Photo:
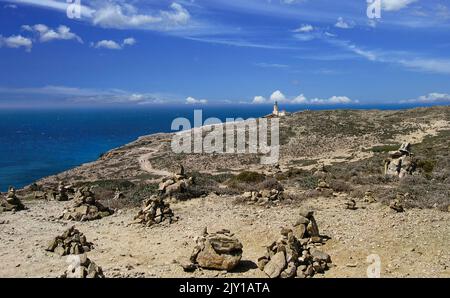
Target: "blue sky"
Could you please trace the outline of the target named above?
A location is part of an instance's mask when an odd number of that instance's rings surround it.
[[[276,100],[289,104],[393,103],[408,102],[435,103],[450,103],[450,2],[443,0],[381,0],[381,19],[368,19],[366,0],[185,0],[173,1],[109,0],[81,1],[80,18],[69,18],[67,0],[12,0],[0,2],[0,106],[91,105],[121,104],[146,105],[171,103],[188,104],[268,104]]]

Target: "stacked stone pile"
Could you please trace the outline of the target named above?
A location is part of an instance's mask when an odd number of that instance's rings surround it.
[[[105,278],[102,268],[89,259],[86,254],[80,254],[82,255],[72,256],[71,263],[68,269],[60,278]]]
[[[0,212],[7,211],[18,211],[26,209],[19,198],[17,196],[14,187],[10,187],[7,194],[6,198],[0,198]]]
[[[325,190],[329,190],[330,188],[329,184],[325,181],[323,180],[319,180],[318,184],[316,188],[316,190],[321,191]]]
[[[159,185],[158,190],[161,196],[167,197],[171,197],[179,193],[185,192],[194,182],[192,177],[187,177],[184,168],[181,164],[178,173],[171,177],[165,177]]]
[[[318,228],[312,211],[306,210],[301,210],[297,221],[293,229],[283,228],[279,239],[266,247],[266,254],[258,259],[258,268],[263,271],[271,278],[291,278],[296,277],[300,278],[311,277],[318,273],[323,273],[332,265],[330,256],[317,248],[318,243],[322,243],[323,239],[320,237]]]
[[[61,256],[68,255],[77,255],[82,254],[88,252],[93,248],[93,244],[87,241],[86,236],[78,230],[73,226],[60,235],[56,237],[51,241],[46,249],[47,251],[54,252]]]
[[[242,243],[228,230],[223,229],[215,233],[208,234],[206,227],[200,237],[196,237],[196,245],[191,255],[189,262],[182,265],[185,271],[193,271],[197,267],[208,269],[224,270],[229,271],[233,270],[239,263],[242,257],[243,249]]]
[[[47,193],[47,199],[49,200],[62,201],[68,201],[74,198],[75,192],[75,191],[71,185],[66,186],[62,183],[64,182],[59,182],[58,187],[55,189],[49,190]]]
[[[97,202],[93,193],[90,188],[86,187],[82,187],[77,190],[73,202],[73,206],[65,210],[60,218],[67,220],[82,221],[87,221],[100,219],[108,216],[113,214],[115,212],[109,208],[102,205],[101,203]]]
[[[413,174],[416,169],[416,162],[410,150],[412,145],[409,143],[403,143],[397,151],[393,151],[389,152],[389,158],[385,160],[385,174],[388,175],[398,176],[400,178]]]
[[[154,196],[143,201],[142,208],[134,219],[136,224],[137,223],[143,224],[147,226],[151,226],[155,224],[159,224],[165,221],[172,223],[178,220],[178,217],[175,217],[169,203],[167,203],[161,198]]]
[[[283,190],[271,189],[273,190],[265,190],[249,192],[245,192],[242,197],[246,201],[252,202],[256,204],[262,205],[266,205],[275,204],[285,199]]]

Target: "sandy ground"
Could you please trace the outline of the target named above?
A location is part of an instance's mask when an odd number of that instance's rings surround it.
[[[87,255],[103,268],[107,277],[265,277],[256,266],[256,259],[264,253],[264,246],[277,238],[281,227],[290,226],[295,222],[298,206],[286,205],[269,208],[233,203],[233,197],[211,196],[173,204],[172,208],[180,220],[176,223],[147,228],[129,224],[138,209],[122,210],[112,216],[93,222],[69,222],[56,219],[71,202],[46,202],[42,201],[26,202],[29,210],[16,213],[4,213],[0,215],[0,277],[57,277],[67,268],[66,257],[60,257],[44,250],[50,240],[73,224],[95,244],[95,249]],[[366,259],[369,254],[376,254],[381,257],[381,277],[450,277],[450,214],[442,211],[413,209],[399,214],[383,205],[358,202],[359,209],[353,211],[342,208],[346,198],[340,196],[332,198],[308,199],[301,204],[317,210],[315,216],[322,234],[332,238],[322,248],[330,254],[336,266],[318,277],[365,277],[368,265]],[[185,273],[176,261],[189,256],[194,244],[194,239],[206,225],[211,232],[225,227],[234,232],[244,245],[244,252],[241,264],[234,272],[228,273],[218,271],[198,270],[194,273]]]

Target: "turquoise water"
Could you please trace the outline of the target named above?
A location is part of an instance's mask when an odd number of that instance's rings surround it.
[[[83,163],[95,160],[103,153],[111,149],[128,143],[143,135],[159,132],[170,132],[172,120],[177,117],[185,117],[193,120],[193,106],[182,105],[176,106],[111,108],[45,109],[8,109],[0,110],[0,191],[5,191],[10,184],[18,188],[29,184],[36,180],[77,166]],[[203,119],[214,117],[221,119],[240,117],[244,119],[266,115],[271,112],[272,106],[239,105],[235,106],[209,106],[203,109]],[[291,106],[286,109],[292,111],[300,110],[305,107]],[[376,108],[403,108],[400,106],[380,106]],[[329,109],[334,107],[319,106],[314,109]],[[370,108],[359,105],[357,108]]]

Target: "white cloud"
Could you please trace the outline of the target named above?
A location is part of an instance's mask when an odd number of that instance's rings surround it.
[[[136,40],[135,39],[130,37],[131,38],[128,38],[124,39],[123,43],[121,44],[126,45],[130,45],[130,46],[135,44],[136,42]]]
[[[399,101],[402,103],[426,103],[445,102],[450,102],[450,94],[442,93],[438,93],[434,92],[436,93],[429,93],[428,95],[420,96],[421,97],[415,99],[405,100]]]
[[[112,40],[101,40],[94,44],[93,47],[99,49],[99,48],[103,48],[113,50],[121,50],[122,48],[122,46],[116,42]]]
[[[40,42],[48,42],[54,40],[75,40],[81,43],[83,43],[82,39],[77,35],[71,31],[69,27],[62,25],[55,29],[50,28],[43,24],[37,24],[33,26],[27,25],[23,25],[21,30],[37,33]]]
[[[271,94],[270,98],[273,102],[274,101],[282,102],[286,100],[286,98],[284,94],[279,90],[276,91]]]
[[[31,50],[33,43],[31,39],[24,37],[21,35],[15,35],[8,37],[4,37],[0,34],[0,47],[4,47],[3,46],[11,48],[20,48],[22,47],[29,51]]]
[[[5,9],[17,9],[18,6],[14,4],[7,4],[3,6]]]
[[[294,103],[298,104],[303,103],[307,103],[308,101],[306,97],[302,94],[300,94],[300,95],[294,98],[291,102]]]
[[[354,27],[354,23],[352,22],[346,21],[341,17],[339,17],[337,23],[336,22],[335,27],[342,29],[349,29]]]
[[[261,96],[255,96],[252,102],[252,103],[257,104],[263,104],[268,103],[267,99],[265,97]]]
[[[308,99],[303,93],[295,97],[291,98],[287,98],[281,91],[277,90],[271,96],[269,100],[262,96],[255,96],[252,102],[254,104],[267,104],[272,103],[276,101],[288,104],[344,104],[357,103],[360,101],[350,99],[346,96],[333,96],[329,98],[325,99],[317,98]]]
[[[185,101],[187,105],[188,104],[206,104],[208,101],[205,99],[196,99],[192,97],[187,97]]]
[[[125,39],[121,43],[111,40],[103,40],[99,41],[96,43],[91,43],[91,46],[98,49],[102,48],[106,49],[115,50],[121,50],[126,46],[131,46],[135,44],[136,42],[135,38],[130,37]]]
[[[124,29],[125,28],[134,28],[145,29],[143,28],[155,29],[165,31],[187,24],[190,19],[190,14],[183,6],[177,3],[172,3],[169,10],[153,14],[146,14],[138,13],[138,10],[130,4],[114,3],[110,3],[97,9],[94,13],[92,20],[93,24],[103,27]]]
[[[406,7],[412,3],[416,2],[418,0],[382,0],[382,8],[387,11],[397,11],[402,9]]]
[[[306,33],[310,32],[314,30],[314,27],[312,25],[306,24],[308,25],[303,25],[300,27],[294,30],[293,31],[293,32],[302,33]]]

